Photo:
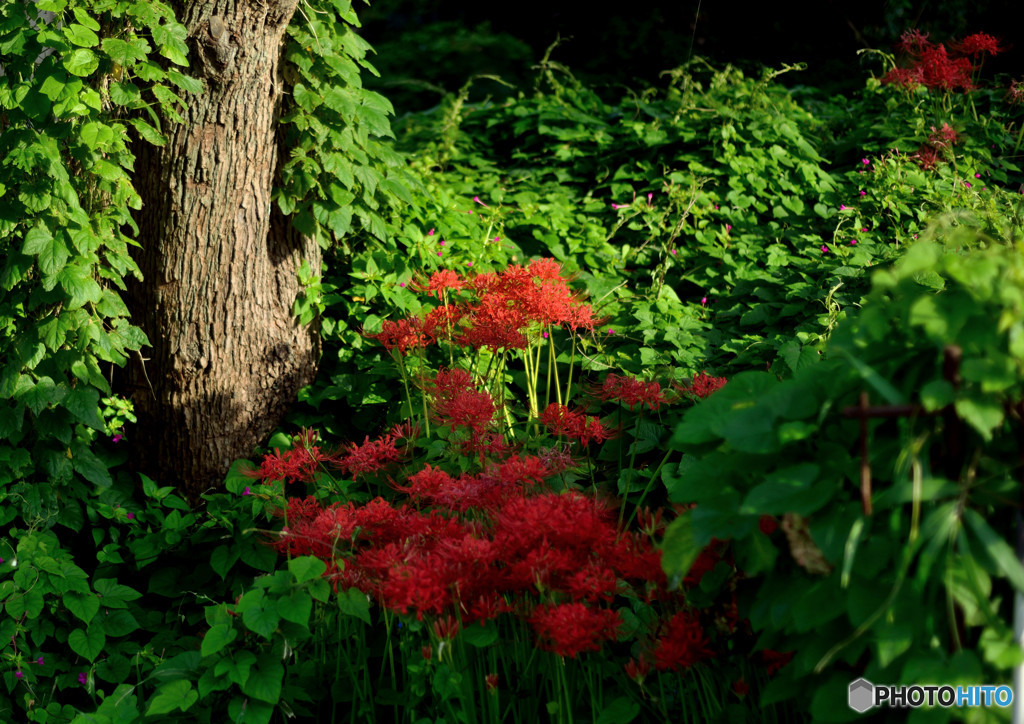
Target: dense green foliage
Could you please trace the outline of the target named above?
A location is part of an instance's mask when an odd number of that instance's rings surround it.
[[[433,110],[392,122],[389,102],[361,87],[360,70],[373,70],[348,2],[305,3],[290,28],[285,75],[291,91],[279,136],[288,149],[275,199],[281,211],[330,251],[327,271],[305,269],[307,292],[294,309],[303,324],[318,318],[326,343],[320,378],[300,395],[291,423],[319,428],[331,441],[363,440],[410,416],[394,357],[364,333],[436,306],[418,290],[436,270],[489,273],[539,258],[555,258],[603,319],[592,332],[551,341],[552,365],[576,365],[571,403],[590,404],[584,393],[611,371],[684,387],[705,370],[731,380],[699,404],[669,406],[648,418],[619,411],[603,419],[619,431],[560,484],[621,497],[630,525],[641,502],[664,513],[664,569],[678,585],[713,538],[718,562],[680,594],[709,621],[735,596],[739,626],[732,641],[721,626],[719,658],[681,673],[675,693],[642,688],[620,665],[638,651],[591,654],[606,722],[635,720],[663,710],[692,721],[797,715],[844,718],[845,685],[858,675],[890,682],[992,683],[1021,658],[1007,623],[1014,590],[1024,590],[1024,573],[1009,547],[1016,490],[1024,330],[1021,173],[1013,161],[1021,113],[997,86],[964,94],[901,89],[872,80],[847,99],[779,85],[774,71],[755,78],[699,60],[666,75],[665,87],[599,95],[546,55],[535,87],[494,103],[469,103],[470,84]],[[457,637],[461,661],[417,658],[420,645],[439,645],[429,626],[411,614],[397,620],[356,590],[332,592],[318,558],[279,559],[266,542],[279,539],[287,493],[279,484],[256,485],[250,461],[237,461],[220,492],[194,511],[171,489],[127,471],[119,428],[131,417],[130,403],[111,395],[108,372],[146,345],[118,296],[133,265],[132,141],[156,143],[200,84],[185,74],[184,30],[160,2],[6,3],[0,11],[0,224],[3,252],[0,346],[0,635],[0,719],[48,722],[220,721],[400,717],[413,721],[474,721],[477,703],[491,701],[480,680],[507,651],[480,632]],[[860,423],[843,413],[866,390],[872,404],[911,405],[908,417],[868,422],[874,511],[867,515],[860,496]],[[395,495],[385,478],[358,480],[323,475],[308,487],[323,505]],[[499,397],[528,409],[537,370],[503,358],[493,382]],[[735,662],[763,648],[796,654],[777,676]],[[424,459],[474,470],[435,431],[419,445]],[[554,718],[587,714],[585,701],[538,701]],[[963,353],[956,385],[943,372],[943,353],[954,345]],[[619,599],[639,622],[654,607]],[[291,449],[293,437],[279,432],[267,449]],[[58,22],[39,22],[33,11],[55,12]]]

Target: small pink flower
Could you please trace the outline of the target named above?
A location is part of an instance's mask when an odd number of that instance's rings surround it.
[[[861,197],[866,196],[866,191],[862,190],[859,193]]]
[[[615,333],[614,329],[610,328],[608,328],[607,333],[609,335],[614,335]]]
[[[78,676],[78,682],[83,685],[86,685],[88,680],[87,674],[85,672],[81,672]]]
[[[400,282],[399,285],[400,287],[404,288],[406,286],[404,282]]]
[[[489,208],[489,206],[480,200],[478,196],[474,196],[473,199],[474,202],[482,206]]]
[[[703,296],[700,302],[702,306],[706,306],[708,300],[706,296]]]
[[[627,205],[621,204],[612,203],[611,206],[613,210],[617,210],[622,208],[626,208]]]
[[[648,200],[648,203],[649,207],[652,206],[653,192],[652,192],[647,195]]]
[[[829,253],[829,249],[826,245],[822,245],[821,248],[821,252],[826,254]]]
[[[443,247],[447,243],[443,240],[440,240],[439,243],[439,245]]]
[[[673,255],[675,255],[677,254],[677,250],[676,249],[672,249],[670,253]]]
[[[498,236],[497,235],[494,239],[495,244],[496,243],[499,242],[500,237]]]
[[[846,210],[847,208],[845,205],[841,204],[840,209],[842,211]]]
[[[857,244],[857,240],[855,239],[854,239],[850,241],[850,245],[852,246]]]
[[[435,232],[435,228],[431,228],[427,235],[428,236],[433,236]]]
[[[443,254],[443,252],[442,251],[438,251],[437,254],[440,258]]]
[[[715,205],[714,208],[716,211],[720,209],[719,205]]]
[[[919,235],[915,234],[913,236],[914,239],[917,239]]]
[[[468,266],[472,267],[474,263],[473,261],[469,261],[468,263],[467,261]]]
[[[972,186],[970,182],[965,181],[964,184],[967,188],[971,188],[971,186]]]
[[[987,191],[987,187],[982,187],[982,191]]]
[[[974,175],[976,179],[980,179],[981,178],[981,174],[979,173],[975,173],[975,175]]]
[[[117,433],[119,434],[115,434],[112,438],[112,443],[116,443],[120,442],[123,438],[123,434]]]
[[[250,495],[251,491],[249,486],[246,486],[242,492],[241,495],[246,496]]]
[[[726,231],[728,234],[731,230],[732,226],[729,224],[727,224],[726,227]]]
[[[134,519],[135,517],[134,513],[130,512],[128,513],[127,514],[127,518],[130,519]]]
[[[866,165],[870,165],[870,162],[868,158],[862,158],[862,164]]]
[[[22,671],[19,670],[15,672],[15,677],[18,679],[22,679],[24,675]]]
[[[44,663],[44,657],[40,655],[36,661],[36,663],[39,665],[43,665]]]
[[[542,333],[542,337],[545,339],[547,339],[549,335],[547,331],[543,331]]]
[[[868,228],[866,227],[862,227],[860,231],[863,233],[868,231]]]

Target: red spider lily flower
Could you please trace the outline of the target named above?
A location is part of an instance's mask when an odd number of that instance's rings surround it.
[[[279,481],[286,483],[301,482],[312,482],[317,472],[327,464],[336,464],[331,456],[322,452],[316,444],[316,432],[311,430],[305,430],[293,437],[294,447],[283,452],[278,448],[264,456],[259,468],[245,473],[246,475],[266,482]]]
[[[365,474],[377,472],[388,465],[401,459],[403,454],[396,448],[396,435],[389,433],[379,438],[371,441],[368,435],[362,444],[349,443],[344,449],[344,453],[336,459],[336,464],[351,475],[353,479]]]
[[[796,652],[780,652],[768,649],[760,651],[762,660],[765,664],[767,676],[772,676],[789,663],[793,658]]]
[[[424,320],[418,317],[411,317],[397,321],[385,320],[380,333],[361,333],[368,338],[375,339],[383,344],[388,351],[397,348],[400,354],[405,354],[407,350],[429,346],[435,339],[425,325]]]
[[[733,691],[741,698],[745,697],[749,692],[749,686],[742,677],[735,681],[732,686]]]
[[[686,611],[679,611],[662,628],[662,634],[657,640],[653,651],[655,668],[661,671],[677,671],[688,668],[701,661],[713,656],[709,641],[696,615]]]
[[[1005,50],[999,47],[998,40],[994,37],[985,33],[975,33],[958,42],[950,44],[954,51],[962,55],[969,56],[976,58],[980,55],[986,53],[992,55],[997,55]]]
[[[590,560],[580,569],[569,575],[564,585],[565,590],[573,600],[594,604],[602,601],[610,603],[614,597],[617,587],[617,577],[614,571],[606,565],[597,561]]]
[[[440,640],[449,641],[454,639],[458,634],[461,629],[461,625],[457,619],[450,615],[436,619],[432,624],[432,629],[434,633]]]
[[[633,410],[637,405],[649,407],[652,411],[659,409],[661,405],[670,403],[661,390],[660,384],[656,382],[645,382],[629,376],[621,376],[613,373],[607,375],[597,396],[603,401],[617,401]]]
[[[959,137],[955,129],[950,126],[946,121],[941,128],[937,129],[933,125],[928,138],[928,142],[936,148],[943,148],[954,145],[959,141]]]
[[[896,44],[896,49],[901,52],[916,56],[921,54],[925,48],[931,46],[927,33],[923,33],[916,29],[907,29],[901,36],[899,40]]]
[[[485,676],[485,683],[486,687],[489,692],[496,692],[498,688],[499,682],[499,677],[497,673],[491,673]]]
[[[429,311],[424,319],[423,330],[424,334],[434,339],[442,339],[451,340],[460,323],[467,313],[466,309],[463,305],[446,304]]]
[[[642,686],[644,680],[651,670],[650,664],[642,659],[631,659],[628,663],[624,665],[625,672],[633,681]]]
[[[696,375],[690,385],[683,385],[679,390],[697,399],[703,399],[720,389],[729,381],[723,377],[713,377],[703,372]]]
[[[568,603],[567,604],[545,605],[537,607],[529,620],[539,638],[541,648],[551,651],[560,656],[575,658],[579,653],[589,651],[599,651],[603,642],[617,637],[622,621],[617,612],[603,609],[590,609],[581,603]]]
[[[425,291],[430,295],[440,298],[445,291],[452,290],[460,290],[466,288],[466,283],[455,271],[448,269],[443,269],[433,273],[425,286],[417,287],[418,290]]]
[[[554,434],[561,435],[577,440],[585,448],[592,439],[599,443],[611,437],[611,430],[601,424],[597,417],[585,415],[581,410],[574,411],[563,405],[556,403],[550,403],[539,416],[540,422]]]

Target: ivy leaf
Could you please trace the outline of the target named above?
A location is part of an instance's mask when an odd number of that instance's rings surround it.
[[[80,421],[92,428],[98,430],[104,430],[104,423],[99,414],[99,393],[94,387],[79,385],[72,389],[62,404],[67,409]]]
[[[56,275],[66,265],[69,255],[69,251],[63,240],[58,237],[53,237],[43,244],[38,256],[38,261],[40,269],[44,275],[49,276]]]
[[[44,409],[61,401],[66,393],[66,388],[57,386],[51,377],[43,376],[26,391],[19,396],[19,400],[37,415]]]
[[[101,44],[102,48],[115,63],[121,66],[131,66],[137,61],[142,61],[146,59],[151,49],[148,43],[142,39],[136,39],[131,42],[114,38],[104,38]]]

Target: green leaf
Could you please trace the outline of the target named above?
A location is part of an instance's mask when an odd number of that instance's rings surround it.
[[[819,466],[813,463],[802,463],[769,474],[764,482],[754,487],[747,495],[739,510],[741,514],[756,515],[766,514],[773,515],[781,515],[787,513],[795,513],[801,515],[809,515],[828,502],[830,496],[834,491],[833,486],[824,484],[815,485],[820,471]]]
[[[22,250],[23,253],[29,255],[38,255],[52,239],[52,235],[48,228],[40,223],[33,227],[26,233]]]
[[[175,710],[187,711],[199,698],[198,692],[194,690],[190,682],[184,679],[180,679],[162,684],[157,690],[146,711],[146,716],[160,716]]]
[[[107,613],[102,620],[102,624],[105,632],[108,636],[117,637],[125,636],[139,629],[140,625],[133,615],[128,610],[115,610]]]
[[[686,511],[668,525],[661,547],[662,551],[662,567],[669,581],[669,585],[671,589],[678,587],[687,574],[703,548],[697,542],[692,522],[692,511]]]
[[[98,597],[93,594],[85,594],[75,591],[69,591],[64,594],[62,599],[65,606],[73,615],[82,620],[85,624],[89,624],[99,610],[100,604]]]
[[[288,568],[295,577],[299,584],[322,577],[327,569],[327,565],[321,560],[313,556],[302,556],[288,561]]]
[[[371,623],[369,612],[369,600],[365,594],[356,588],[352,588],[343,593],[339,593],[337,598],[340,610],[346,615],[362,620],[367,624]]]
[[[95,31],[83,25],[75,23],[71,23],[64,26],[63,31],[65,36],[72,45],[76,45],[85,48],[90,48],[99,45],[99,37]],[[83,74],[88,76],[88,73]]]
[[[974,397],[963,397],[955,401],[955,408],[958,415],[981,435],[985,441],[989,441],[993,438],[992,431],[1003,423],[1005,413],[1002,404],[994,400]]]
[[[273,601],[267,598],[262,590],[253,590],[243,595],[237,606],[237,610],[242,616],[243,621],[250,630],[269,640],[281,621]]]
[[[460,636],[463,641],[476,648],[485,648],[495,643],[498,639],[498,633],[497,626],[492,623],[484,625],[478,623],[469,626],[462,631]]]
[[[218,624],[211,627],[204,636],[201,646],[201,656],[207,657],[217,653],[237,638],[238,633],[232,624]]]
[[[267,656],[263,656],[251,671],[248,679],[242,687],[243,693],[258,700],[271,704],[276,704],[280,698],[285,669],[277,659]]]
[[[639,703],[625,697],[617,697],[605,706],[597,720],[597,724],[628,724],[634,720],[639,714],[641,708]]]
[[[203,85],[202,81],[182,73],[172,68],[167,71],[168,78],[173,84],[185,91],[194,94],[199,94],[203,92]]]
[[[106,640],[106,636],[100,627],[93,625],[84,630],[76,629],[69,634],[68,644],[74,652],[91,662],[102,652]]]
[[[211,556],[211,567],[222,579],[226,579],[227,574],[239,557],[239,552],[233,547],[226,545],[221,545],[214,550]]]
[[[1014,550],[1003,537],[995,532],[978,512],[970,508],[966,508],[963,512],[963,517],[968,526],[974,533],[983,546],[985,551],[1015,588],[1019,591],[1024,592],[1024,569]]]
[[[310,616],[312,609],[312,599],[309,594],[304,591],[294,591],[290,595],[279,598],[277,602],[277,612],[282,619],[303,626],[308,626]]]
[[[80,421],[92,428],[101,431],[105,429],[104,423],[99,413],[99,393],[95,388],[82,385],[78,385],[70,391],[62,404],[67,409]]]
[[[85,77],[90,75],[98,69],[99,61],[95,53],[92,50],[84,49],[75,50],[65,56],[63,63],[64,68],[71,74],[81,77]]]
[[[163,146],[168,142],[165,136],[147,122],[141,119],[133,118],[128,121],[135,129],[141,138],[152,145],[159,146]]]

